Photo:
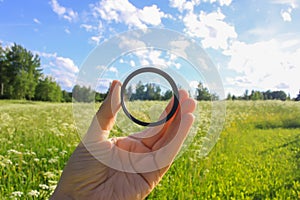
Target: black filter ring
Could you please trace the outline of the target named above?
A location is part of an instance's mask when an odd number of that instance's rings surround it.
[[[179,94],[178,89],[175,82],[174,81],[167,73],[157,68],[151,67],[146,67],[138,69],[130,74],[129,75],[124,81],[121,88],[121,105],[125,114],[126,114],[128,118],[132,120],[133,122],[142,126],[147,126],[152,127],[160,125],[167,122],[169,120],[170,120],[175,113],[179,105]],[[127,86],[128,82],[135,76],[142,73],[147,73],[145,72],[149,72],[158,74],[165,78],[169,83],[172,88],[173,92],[174,101],[173,102],[173,106],[170,112],[168,113],[166,117],[158,121],[154,122],[145,122],[138,119],[131,115],[127,109],[126,106],[124,99],[126,86]]]

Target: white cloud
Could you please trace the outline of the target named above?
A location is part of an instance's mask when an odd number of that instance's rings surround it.
[[[180,64],[176,62],[177,56],[174,55],[169,52],[165,52],[165,51],[147,47],[147,46],[143,41],[136,39],[131,39],[127,37],[120,37],[120,40],[119,47],[122,51],[126,52],[131,51],[131,53],[124,56],[123,55],[123,59],[120,59],[120,63],[124,63],[126,59],[126,61],[131,67],[139,66],[155,65],[166,68],[164,67],[172,66],[178,69],[182,66]],[[177,41],[170,44],[172,48],[172,53],[173,51],[176,53],[181,52],[185,54],[184,50],[185,50],[186,46],[188,46],[185,41],[179,41],[181,40]]]
[[[95,27],[91,25],[87,24],[82,24],[81,23],[80,28],[84,28],[87,32],[91,32],[96,29],[95,28]]]
[[[118,73],[118,69],[117,68],[112,66],[113,67],[111,67],[107,70],[114,73],[117,75]]]
[[[73,73],[78,73],[79,71],[78,67],[74,64],[73,60],[69,58],[61,57],[57,56],[59,57],[55,57],[54,64],[54,65],[60,69]]]
[[[285,83],[282,82],[275,86],[277,89],[288,89],[289,87],[289,85]]]
[[[171,7],[176,8],[177,8],[179,12],[183,12],[185,10],[191,11],[195,8],[194,7],[200,4],[200,0],[194,0],[190,1],[182,0],[170,0],[169,3]]]
[[[161,58],[161,53],[163,52],[156,50],[151,50],[147,52],[147,57],[145,58],[154,65],[162,66],[166,66],[167,64],[167,60],[162,57]]]
[[[141,50],[134,52],[134,56],[138,59],[136,59],[139,64],[133,63],[135,64],[131,63],[131,67],[132,66],[136,66],[136,65],[140,66],[155,66],[159,68],[167,68],[171,67],[174,68],[179,69],[181,68],[181,64],[178,61],[178,57],[174,54],[169,53],[171,52],[165,52],[161,50],[153,49],[148,48],[148,49]]]
[[[218,2],[220,6],[229,6],[232,2],[232,0],[203,0],[203,2],[207,2],[214,3]]]
[[[69,29],[67,28],[65,28],[65,32],[68,34],[70,34],[71,33]]]
[[[55,79],[63,89],[70,90],[74,87],[75,81],[77,76],[78,75],[71,72],[62,70],[63,69],[53,68],[51,71],[50,75],[55,78]]]
[[[53,10],[56,14],[61,15],[65,14],[66,10],[66,8],[59,5],[57,1],[58,0],[53,0],[50,2],[50,6],[51,5]]]
[[[271,3],[278,4],[288,5],[289,6],[294,9],[298,7],[298,3],[297,0],[271,0]]]
[[[51,6],[53,11],[54,12],[60,17],[61,17],[69,21],[70,22],[77,20],[78,16],[78,13],[74,11],[70,8],[66,8],[60,5],[57,0],[51,0],[50,3]]]
[[[130,66],[135,67],[136,65],[134,61],[135,60],[130,60]],[[121,61],[120,62],[121,64]]]
[[[124,23],[130,28],[147,28],[147,25],[152,25],[156,26],[161,24],[161,20],[163,17],[167,17],[156,5],[146,6],[142,9],[136,7],[127,0],[121,0],[115,1],[107,0],[103,0],[98,4],[94,5],[94,11],[93,16],[100,16],[102,20],[106,20],[107,22]]]
[[[161,24],[161,19],[164,15],[164,13],[160,11],[160,9],[156,6],[158,5],[153,5],[151,6],[147,6],[142,9],[143,10],[138,10],[138,15],[141,21],[142,21],[147,24],[156,26]]]
[[[104,37],[101,35],[94,35],[96,36],[92,36],[91,39],[91,40],[97,44],[99,44],[101,39]]]
[[[233,44],[229,51],[225,51],[224,54],[231,56],[228,68],[237,72],[239,75],[234,78],[227,78],[227,83],[232,86],[234,85],[241,88],[246,89],[254,88],[264,90],[268,89],[275,90],[282,89],[288,92],[292,95],[297,93],[299,89],[299,79],[298,75],[300,74],[300,40],[292,38],[288,39],[275,39],[249,44],[237,41],[233,43]]]
[[[34,18],[33,21],[37,24],[41,24],[41,22],[36,18]]]
[[[219,9],[218,11],[209,13],[208,14],[202,11],[198,15],[192,12],[188,13],[183,19],[185,27],[185,32],[189,35],[193,37],[202,38],[202,44],[204,48],[223,49],[227,49],[229,45],[229,40],[237,38],[237,34],[235,30],[234,26],[230,25],[224,21],[225,16]]]
[[[281,15],[284,21],[291,22],[292,21],[291,14],[289,11],[283,11],[282,9],[281,14]]]
[[[139,63],[138,65],[146,66],[149,65],[156,65],[162,67],[166,67],[168,64],[169,60],[166,60],[168,59],[162,57],[162,51],[160,51],[152,49],[140,49],[140,50],[133,52],[133,54],[132,56],[136,58]],[[138,64],[131,62],[134,60],[130,60],[130,64],[131,66],[135,66]]]
[[[41,60],[43,61],[42,66],[44,69],[44,73],[51,76],[55,78],[55,79],[60,85],[63,89],[71,90],[73,86],[74,86],[79,69],[78,68],[72,59],[56,55],[58,53],[54,53],[38,52],[37,51],[33,53],[35,53],[44,58]]]
[[[201,2],[200,0],[189,0],[191,1],[185,0],[169,0],[169,5],[174,8],[177,8],[180,13],[181,11],[181,13],[186,10],[187,11],[193,11],[195,6],[198,6]],[[214,4],[212,3],[217,3],[221,6],[227,6],[231,5],[232,1],[233,0],[202,0],[202,2],[208,3]]]
[[[120,36],[121,43],[120,41],[119,46],[119,48],[126,51],[134,49],[139,49],[146,48],[146,44],[140,40],[136,39],[131,39],[127,37]]]
[[[281,17],[282,17],[284,21],[289,22],[293,21],[292,20],[291,13],[292,13],[292,9],[290,8],[286,10],[281,10]]]
[[[298,7],[298,3],[297,0],[271,0],[271,3],[277,4],[281,4],[286,6],[290,6],[289,7],[288,9],[281,10],[280,14],[283,20],[287,22],[291,22],[292,20],[292,16],[291,18],[292,11]]]
[[[194,89],[198,88],[199,82],[200,81],[197,81],[193,80],[195,81],[191,81],[190,80],[189,85],[192,89]]]
[[[104,93],[108,91],[109,88],[111,83],[112,83],[113,80],[109,79],[102,78],[100,79],[99,80],[96,87],[96,91],[101,92],[99,93]]]
[[[172,46],[172,51],[176,52],[177,53],[181,56],[185,58],[188,58],[186,52],[186,48],[189,47],[190,43],[190,42],[183,38],[179,38],[179,39],[175,41],[171,41],[170,44],[171,48]]]
[[[228,6],[231,5],[232,1],[233,0],[219,0],[220,5],[222,6],[226,5],[224,6]]]
[[[50,67],[51,74],[63,88],[67,88],[70,89],[74,86],[77,74],[79,71],[78,67],[74,64],[73,60],[69,59],[71,58],[60,57],[55,57],[53,60],[53,62],[50,62],[51,69]]]
[[[33,53],[39,55],[41,57],[50,58],[57,57],[57,53],[50,53],[35,51],[33,51]]]

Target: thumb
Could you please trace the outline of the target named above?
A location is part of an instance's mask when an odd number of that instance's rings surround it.
[[[115,122],[116,115],[120,108],[121,102],[120,96],[121,84],[119,81],[114,80],[111,85],[109,92],[106,98],[103,102],[93,119],[86,135],[84,138],[84,142],[92,142],[103,141],[107,139],[109,134],[109,132],[112,128]]]
[[[111,130],[114,124],[117,112],[119,111],[121,104],[120,89],[121,91],[121,84],[118,80],[114,80],[111,85],[108,95],[100,107],[96,114],[97,119],[100,126],[102,130]]]

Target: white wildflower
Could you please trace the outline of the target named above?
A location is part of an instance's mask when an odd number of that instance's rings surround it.
[[[5,159],[4,162],[5,164],[12,165],[14,163],[9,159]]]
[[[38,197],[40,193],[41,192],[39,192],[36,190],[32,190],[29,192],[28,193],[29,196]]]
[[[21,152],[20,152],[14,149],[11,149],[7,151],[9,155],[10,154],[15,153],[13,154],[21,155],[23,153]]]
[[[55,178],[57,176],[52,172],[48,172],[50,171],[46,172],[43,174],[43,175],[48,178],[51,179],[51,178]]]
[[[58,157],[56,155],[56,157],[50,159],[49,158],[48,163],[54,164],[52,163],[57,163],[58,161]]]
[[[49,188],[49,186],[45,184],[39,184],[39,187],[44,190],[48,190]]]
[[[56,187],[56,185],[50,185],[49,189],[51,190],[49,191],[54,191]]]
[[[49,184],[57,186],[55,185],[57,185],[57,181],[53,180],[48,180]],[[50,187],[51,187],[51,186],[50,185]]]
[[[19,191],[15,191],[10,194],[14,197],[21,197],[23,194],[23,192]]]
[[[29,155],[35,156],[36,154],[36,153],[32,151],[26,150],[24,154],[27,155],[28,155],[31,156]]]
[[[64,150],[59,153],[63,156],[68,153],[66,150]]]

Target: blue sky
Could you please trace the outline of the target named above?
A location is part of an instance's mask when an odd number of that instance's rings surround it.
[[[300,88],[300,2],[296,0],[266,0],[262,1],[256,0],[239,1],[235,0],[171,0],[167,1],[151,0],[143,1],[139,0],[103,0],[99,1],[93,0],[78,1],[64,0],[0,0],[0,41],[3,46],[8,46],[15,42],[40,55],[44,73],[53,76],[61,85],[65,89],[69,89],[73,86],[81,65],[90,52],[101,42],[127,30],[151,27],[168,28],[179,32],[193,39],[202,46],[209,55],[217,67],[221,76],[226,94],[230,93],[240,95],[247,89],[263,90],[283,90],[293,97],[297,95]],[[112,66],[111,71],[117,72]]]

